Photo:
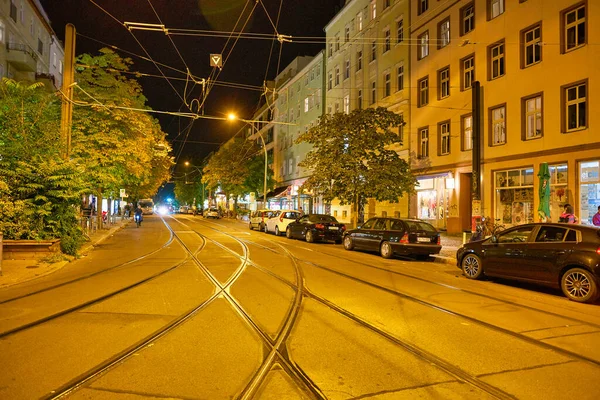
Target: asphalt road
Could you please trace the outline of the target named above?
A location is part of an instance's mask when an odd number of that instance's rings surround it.
[[[245,398],[276,399],[416,399],[488,399],[596,399],[600,390],[600,306],[568,302],[558,291],[498,281],[471,281],[461,276],[461,270],[450,264],[400,259],[386,260],[374,254],[346,250],[331,243],[308,243],[249,230],[247,225],[231,220],[208,220],[190,215],[148,216],[140,229],[131,224],[110,238],[86,257],[48,276],[0,291],[0,399],[55,398],[65,396],[88,399],[141,398],[215,399]]]

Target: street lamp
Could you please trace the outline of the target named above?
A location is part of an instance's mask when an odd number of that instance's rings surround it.
[[[265,162],[264,171],[263,194],[263,199],[264,207],[267,208],[267,188],[268,166],[268,156],[266,146],[262,132],[255,126],[254,121],[239,119],[242,121],[250,124],[254,135],[254,132],[258,133],[261,140],[264,152]],[[233,121],[238,120],[237,116],[232,113],[228,113],[228,120]]]
[[[187,167],[191,167],[198,171],[201,175],[202,173],[202,172],[201,168],[193,165],[188,161],[185,161],[184,164]],[[204,207],[205,195],[205,183],[204,183],[201,178],[202,190],[202,208]],[[210,197],[210,187],[209,189],[209,199]],[[187,182],[187,172],[186,175],[186,184]],[[194,206],[196,205],[195,202],[195,197],[194,200]]]

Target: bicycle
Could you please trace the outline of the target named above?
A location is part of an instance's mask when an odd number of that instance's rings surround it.
[[[483,233],[484,237],[488,237],[497,235],[499,233],[505,229],[505,226],[498,221],[502,221],[499,219],[495,219],[495,222],[491,222],[491,218],[489,217],[485,217],[483,218],[482,219],[482,223]]]
[[[141,224],[141,222],[142,216],[138,214],[137,213],[134,217],[135,223],[136,221],[136,226],[139,228]]]

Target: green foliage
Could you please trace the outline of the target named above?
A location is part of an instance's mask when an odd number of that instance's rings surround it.
[[[310,169],[313,173],[302,186],[302,190],[311,191],[318,195],[322,195],[326,202],[338,198],[341,204],[353,204],[368,198],[374,198],[379,201],[397,202],[403,194],[414,190],[416,180],[410,171],[409,163],[394,150],[401,142],[397,133],[392,130],[404,124],[401,116],[381,107],[353,111],[349,114],[339,113],[331,115],[327,114],[322,116],[318,125],[312,128],[297,139],[296,143],[307,142],[313,145],[313,149],[299,165]]]
[[[215,188],[219,185],[225,193],[237,196],[253,191],[258,192],[262,192],[264,183],[264,154],[262,149],[257,145],[255,141],[246,140],[240,137],[234,137],[209,158],[207,163],[203,170],[203,174],[202,181],[206,183],[208,187]],[[271,169],[267,170],[267,189],[273,185],[273,173]]]
[[[202,195],[203,185],[201,182],[201,176],[193,173],[185,176],[179,179],[175,180],[174,195],[178,202],[182,205],[186,204],[189,205],[194,205],[194,198],[197,204],[200,204],[203,199],[207,195]]]

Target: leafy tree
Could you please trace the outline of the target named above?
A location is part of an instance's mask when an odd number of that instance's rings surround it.
[[[262,192],[264,183],[264,154],[262,148],[257,145],[255,141],[246,140],[240,137],[235,137],[221,147],[217,152],[212,154],[203,170],[203,176],[202,181],[212,188],[220,187],[226,193],[227,197],[233,195],[237,203],[237,197],[252,191]],[[273,173],[271,169],[267,170],[267,189],[273,185]]]
[[[353,111],[349,114],[337,113],[332,115],[326,114],[321,117],[319,123],[297,139],[296,143],[307,142],[312,144],[313,148],[299,165],[311,169],[313,174],[306,180],[301,189],[321,195],[325,201],[329,202],[336,198],[343,204],[353,204],[355,225],[359,207],[370,197],[380,201],[398,202],[401,196],[414,190],[416,180],[411,173],[409,163],[399,156],[395,149],[401,142],[400,137],[392,129],[404,125],[403,117],[381,107]]]
[[[170,148],[157,121],[146,112],[137,110],[149,110],[140,85],[137,81],[124,76],[132,63],[130,59],[124,59],[109,49],[102,49],[97,57],[85,53],[77,58],[76,79],[79,89],[74,92],[75,107],[73,115],[72,138],[72,157],[80,161],[84,167],[86,176],[100,203],[102,196],[117,197],[120,188],[125,188],[132,198],[141,198],[152,197],[164,181],[168,180],[172,160],[169,154]]]
[[[61,138],[60,129],[60,99],[44,89],[42,84],[18,83],[5,77],[0,85],[0,176],[0,228],[6,239],[33,239],[40,240],[60,238],[63,250],[69,254],[75,254],[77,249],[83,241],[83,234],[77,223],[78,203],[81,195],[86,189],[80,167],[74,161],[62,159],[64,142]]]
[[[182,179],[175,180],[175,185],[174,189],[175,199],[182,204],[187,204],[194,205],[198,204],[207,197],[203,194],[204,186],[201,181],[201,176],[192,176],[187,176]]]

